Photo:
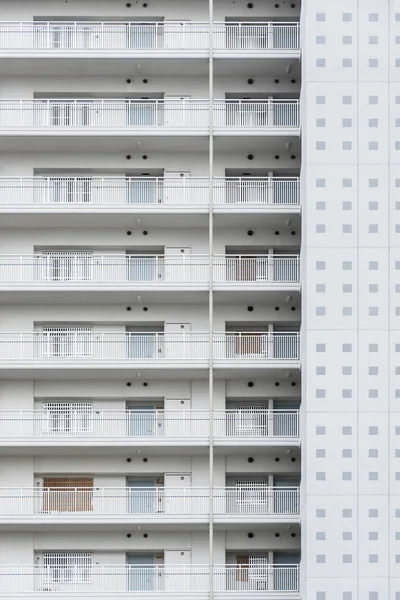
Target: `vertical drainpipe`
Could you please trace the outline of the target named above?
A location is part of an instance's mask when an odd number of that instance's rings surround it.
[[[214,576],[214,531],[213,527],[214,507],[214,454],[213,437],[214,433],[213,428],[213,393],[214,389],[213,370],[213,298],[213,185],[214,159],[213,120],[213,19],[213,0],[209,0],[209,149],[209,231],[208,235],[209,239],[209,328],[209,599],[213,600]]]

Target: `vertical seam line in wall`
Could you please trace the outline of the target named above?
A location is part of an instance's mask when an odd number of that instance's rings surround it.
[[[391,341],[391,307],[392,303],[391,298],[392,281],[391,270],[391,197],[391,162],[390,158],[391,154],[391,131],[390,127],[391,115],[391,62],[390,58],[391,52],[392,29],[391,24],[391,4],[389,0],[388,4],[387,21],[389,33],[387,44],[387,121],[387,200],[387,238],[388,242],[387,255],[387,283],[388,287],[387,294],[387,345],[389,372],[386,384],[387,406],[387,432],[386,439],[388,440],[387,453],[388,476],[387,485],[387,529],[388,533],[387,540],[387,555],[389,559],[387,562],[387,576],[390,584],[390,541],[391,533],[390,522],[391,518],[390,513],[390,508],[391,500],[390,496],[393,460],[391,454],[391,429],[390,424],[391,402],[391,384],[392,376],[390,371]]]
[[[356,173],[357,177],[356,212],[357,223],[356,244],[357,291],[356,305],[357,315],[356,319],[357,329],[356,377],[357,393],[356,418],[356,462],[357,484],[356,510],[357,518],[357,527],[356,536],[357,544],[356,548],[357,554],[357,599],[359,595],[360,557],[359,535],[360,531],[360,452],[359,444],[360,440],[359,426],[360,427],[359,413],[360,375],[359,377],[360,335],[360,255],[359,234],[360,220],[359,222],[360,209],[359,205],[360,199],[360,195],[359,191],[360,183],[359,177],[360,173],[360,169],[359,165],[360,157],[359,151],[360,143],[359,139],[360,133],[360,89],[360,66],[359,68],[360,55],[359,51],[360,45],[359,35],[360,31],[359,22],[360,18],[359,3],[357,0],[356,13],[357,59],[356,103],[357,115],[357,154]]]
[[[209,220],[209,253],[209,339],[209,599],[213,600],[214,562],[214,532],[213,528],[214,496],[214,472],[213,407],[214,380],[213,363],[213,350],[214,346],[213,339],[213,301],[214,303],[213,294],[213,161],[214,157],[213,136],[213,34],[214,30],[213,23],[213,15],[214,11],[213,0],[209,0],[209,54],[208,67],[209,89],[209,132],[208,143],[209,165],[209,208],[208,212]]]

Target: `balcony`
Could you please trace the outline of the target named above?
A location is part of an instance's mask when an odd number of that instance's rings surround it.
[[[37,212],[53,211],[57,213],[76,212],[83,214],[97,211],[110,212],[166,212],[171,213],[208,211],[210,199],[210,181],[207,177],[161,178],[99,177],[38,177],[0,177],[0,212],[20,212],[24,211]],[[276,177],[254,178],[240,177],[236,178],[216,178],[212,179],[214,209],[216,212],[290,210],[298,210],[300,203],[300,183],[298,177]]]
[[[138,444],[142,447],[152,446],[207,446],[209,434],[209,410],[187,410],[183,411],[159,410],[142,412],[134,411],[75,410],[68,407],[64,409],[25,411],[0,411],[0,447],[23,446],[120,446],[131,447]],[[261,409],[249,409],[214,410],[214,441],[216,446],[231,446],[235,447],[257,445],[286,446],[299,444],[299,410]]]
[[[82,134],[102,135],[106,133],[121,136],[131,136],[138,133],[153,135],[163,134],[184,136],[209,134],[210,118],[210,101],[205,99],[179,99],[144,100],[120,99],[83,99],[75,100],[65,99],[49,100],[45,99],[9,100],[0,100],[0,132],[4,135],[12,132],[16,135],[42,135],[61,136]],[[299,100],[224,100],[213,100],[214,135],[281,135],[298,136],[300,132],[299,113]]]
[[[210,273],[209,268],[209,257],[205,255],[146,255],[116,254],[106,255],[87,252],[51,252],[46,254],[28,255],[0,255],[0,289],[34,290],[38,289],[47,290],[54,289],[62,291],[66,289],[95,290],[147,290],[158,289],[162,290],[187,289],[191,290],[208,289]],[[235,290],[242,289],[247,292],[251,289],[297,290],[299,286],[299,255],[231,256],[213,256],[213,282],[217,289]]]
[[[66,22],[36,22],[0,22],[0,53],[15,56],[23,54],[30,58],[38,56],[60,57],[81,55],[79,51],[84,51],[85,56],[113,55],[175,57],[176,53],[200,55],[209,49],[210,41],[210,27],[208,22],[186,22],[166,21],[150,23],[120,22]],[[299,23],[269,22],[217,22],[212,24],[214,51],[222,51],[260,54],[264,57],[271,55],[299,56]]]
[[[29,566],[0,566],[0,592],[5,599],[19,595],[31,594],[35,597],[42,597],[46,591],[46,598],[57,597],[66,597],[70,594],[107,594],[107,598],[113,600],[122,594],[137,598],[145,596],[153,599],[162,596],[168,598],[176,598],[176,594],[186,593],[186,597],[208,599],[210,576],[209,566],[203,565],[159,565],[144,567],[140,565],[98,565],[45,566],[40,564]],[[237,600],[250,600],[267,597],[289,600],[299,598],[299,565],[280,565],[266,564],[261,566],[243,565],[217,565],[213,567],[213,586],[215,600],[232,598],[232,592]]]
[[[296,409],[291,410],[269,409],[262,410],[249,408],[243,409],[214,410],[214,439],[216,445],[223,444],[237,446],[243,444],[263,442],[265,444],[269,439],[274,446],[281,440],[286,446],[289,441],[298,439],[299,435],[299,411]]]
[[[84,330],[80,331],[58,331],[19,333],[0,333],[0,370],[6,373],[13,369],[36,369],[36,374],[44,370],[56,371],[62,373],[64,369],[77,371],[92,375],[96,372],[106,376],[108,368],[115,373],[115,369],[126,369],[128,374],[133,367],[149,369],[146,373],[156,369],[158,374],[164,374],[160,369],[182,369],[189,368],[188,375],[208,368],[210,358],[210,346],[213,352],[214,367],[230,371],[243,368],[299,369],[299,332],[271,333],[262,332],[246,333],[214,333],[211,345],[208,333],[181,333],[177,334],[137,332],[105,333]]]
[[[4,515],[4,519],[10,523],[36,522],[38,523],[113,524],[152,523],[176,523],[208,522],[210,502],[208,488],[165,488],[161,487],[147,488],[95,488],[88,489],[74,488],[7,488],[0,489],[0,510]],[[278,504],[276,510],[285,508],[282,502],[282,508]]]
[[[210,511],[210,499],[209,488],[165,488],[161,487],[147,488],[70,488],[0,488],[0,510],[3,524],[44,523],[96,524],[169,523],[189,523],[198,522],[207,523]],[[261,485],[250,487],[214,488],[213,497],[214,516],[216,522],[226,523],[239,521],[252,522],[288,522],[297,519],[299,512],[299,488],[295,487],[282,488]]]

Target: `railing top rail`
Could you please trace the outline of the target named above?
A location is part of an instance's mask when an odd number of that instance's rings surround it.
[[[0,332],[0,338],[12,336],[28,336],[37,337],[54,336],[59,335],[64,337],[68,335],[75,336],[100,337],[115,336],[125,337],[131,335],[142,334],[150,336],[155,336],[184,337],[204,336],[208,338],[209,332],[190,332],[174,333],[139,331],[132,332],[128,331],[124,332],[78,331],[52,331],[18,332]],[[286,336],[290,335],[295,336],[299,336],[299,332],[294,331],[276,332],[268,332],[255,330],[243,332],[214,332],[213,335],[224,336],[226,337],[239,335],[244,336],[250,336],[255,335],[259,337],[262,336]]]
[[[0,254],[0,259],[22,259],[20,258],[47,260],[51,261],[55,258],[68,258],[73,259],[77,256],[81,262],[90,261],[105,258],[113,260],[140,259],[150,259],[148,258],[175,260],[179,258],[184,262],[189,262],[194,259],[204,259],[208,261],[209,255],[203,254],[152,254],[110,254],[96,253],[96,251],[75,249],[71,250],[45,250],[46,253],[28,254]],[[266,259],[296,259],[300,258],[300,254],[287,254],[283,255],[275,254],[252,254],[222,254],[220,255],[214,254],[212,258],[225,259],[244,259],[248,260],[265,258]],[[87,256],[80,256],[83,252]]]
[[[263,409],[258,408],[256,409],[250,405],[248,407],[244,408],[220,409],[214,409],[214,414],[235,414],[243,412],[250,412],[253,414],[267,414],[271,413],[288,414],[299,414],[299,409],[271,409],[267,408]]]
[[[94,407],[87,410],[85,409],[70,409],[68,414],[74,414],[75,412],[87,414],[94,417],[99,416],[117,415],[118,416],[132,415],[132,411],[127,409],[123,410],[112,410],[108,409],[104,410],[100,408]],[[63,414],[62,411],[59,413],[54,413],[49,410],[41,409],[32,410],[16,410],[14,411],[10,410],[8,411],[0,410],[0,417],[4,415],[17,415],[15,416],[35,415],[40,416],[54,414]],[[164,413],[170,416],[192,413],[196,415],[200,414],[209,415],[208,409],[183,409],[175,410],[155,409],[153,413]],[[135,411],[135,414],[149,414],[149,411]]]
[[[188,262],[192,259],[208,259],[210,255],[202,254],[166,254],[102,254],[98,254],[90,250],[75,250],[53,250],[44,250],[45,254],[40,253],[34,254],[0,254],[0,259],[5,258],[28,258],[44,260],[53,260],[55,256],[63,258],[71,258],[78,257],[80,261],[86,261],[97,260],[102,258],[113,259],[126,259],[149,258],[168,259],[175,260],[179,257],[184,262]],[[80,256],[81,252],[87,255],[85,256]]]
[[[199,564],[181,565],[183,564],[175,565],[155,564],[151,565],[135,564],[110,564],[105,564],[89,565],[92,570],[98,569],[99,570],[105,569],[110,570],[115,569],[128,570],[133,566],[147,569],[151,568],[156,569],[170,569],[195,570],[199,568],[203,568],[210,569],[209,565],[201,563]],[[12,569],[17,569],[21,572],[30,569],[38,570],[41,569],[45,570],[49,568],[42,564],[23,565],[17,564],[8,564],[4,565],[0,565],[0,571]],[[301,564],[277,564],[270,563],[268,564],[252,567],[261,573],[263,569],[266,571],[272,568],[276,569],[285,568],[290,568],[294,570],[298,570]],[[236,569],[241,565],[231,564],[213,564],[214,569]]]
[[[257,335],[274,336],[299,335],[300,331],[289,331],[275,332],[271,332],[259,331],[255,330],[253,331],[248,331],[242,332],[238,331],[230,332],[213,332],[213,336],[214,335],[234,336],[239,335]]]
[[[262,181],[260,182],[273,180],[276,181],[300,181],[300,176],[285,177],[273,176],[271,177],[267,176],[263,177],[259,176],[254,177],[250,176],[231,176],[229,177],[214,177],[213,180],[237,181],[245,180],[243,181],[255,182]]]
[[[0,182],[12,182],[16,181],[37,182],[64,182],[76,181],[83,185],[87,182],[93,183],[98,181],[111,182],[126,182],[133,181],[151,183],[160,181],[164,183],[180,181],[181,182],[209,182],[210,178],[206,176],[160,177],[155,176],[147,177],[115,176],[81,175],[63,176],[0,176]],[[232,176],[230,177],[213,177],[211,180],[215,182],[229,182],[262,183],[271,181],[278,182],[300,182],[300,177],[296,176],[290,177],[268,176],[262,177],[240,176]]]
[[[4,98],[0,100],[0,104],[6,104],[12,102],[16,102],[20,104],[28,103],[33,105],[38,104],[49,104],[53,105],[64,102],[69,104],[74,103],[81,105],[85,102],[93,104],[109,104],[120,103],[124,105],[131,104],[164,104],[170,102],[175,104],[189,105],[203,102],[209,104],[209,99],[204,98],[174,99],[163,98],[159,99],[137,99],[115,98]],[[214,98],[213,103],[234,104],[250,104],[254,105],[261,104],[281,104],[285,103],[290,104],[299,104],[300,99],[270,99],[266,98],[260,99],[234,99]]]
[[[300,488],[300,486],[272,486],[266,485],[258,486],[254,486],[250,488],[246,487],[245,490],[254,491],[276,490],[289,491],[298,491]],[[214,486],[213,490],[236,491],[240,489],[240,485],[236,486],[225,486],[227,487],[219,486]],[[176,488],[179,489],[181,488]]]
[[[163,20],[148,22],[144,18],[142,23],[127,19],[122,21],[92,20],[52,20],[18,21],[0,21],[0,27],[14,25],[18,26],[53,25],[61,26],[76,25],[94,26],[103,25],[121,25],[131,27],[145,27],[171,25],[179,25],[183,27],[188,27],[200,25],[208,25],[212,24],[227,27],[240,25],[263,26],[288,26],[297,28],[301,25],[299,21],[234,21],[224,22],[226,21],[216,21],[210,22],[205,20],[201,21],[197,21],[183,22],[179,20]]]
[[[220,254],[222,255],[214,254],[213,257],[216,258],[241,259],[257,259],[261,258],[270,259],[282,259],[286,258],[295,259],[301,258],[299,254],[282,254],[284,255],[276,254],[256,254],[247,253],[243,254],[232,254],[234,255],[226,254]]]
[[[251,405],[247,408],[219,409],[214,409],[214,415],[234,414],[248,411],[254,414],[268,414],[272,413],[287,414],[299,414],[299,409],[254,409]],[[94,417],[99,416],[131,416],[132,412],[129,410],[117,410],[103,409],[94,407],[89,409],[70,409],[68,414],[83,413]],[[160,409],[155,409],[153,413],[160,414],[164,414],[170,417],[175,415],[180,416],[189,414],[209,416],[209,409],[191,409],[170,410]],[[32,410],[0,410],[0,418],[7,415],[24,417],[25,416],[47,416],[53,413],[44,409]],[[144,414],[148,415],[149,411],[135,411],[135,414]]]
[[[109,486],[105,487],[104,486],[84,487],[50,487],[46,488],[42,487],[0,487],[0,494],[5,491],[16,491],[37,492],[41,493],[44,491],[58,492],[73,491],[88,491],[92,492],[107,491],[113,492],[118,491],[126,492],[129,491],[135,492],[140,491],[157,490],[180,491],[178,492],[193,491],[209,491],[210,488],[205,486],[201,487],[168,487],[164,486],[142,487],[144,488],[138,487],[131,488],[127,486],[123,487],[122,486],[116,487]],[[282,489],[290,489],[288,488],[279,488]]]

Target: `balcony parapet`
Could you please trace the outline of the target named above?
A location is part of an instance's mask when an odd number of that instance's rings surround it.
[[[145,364],[152,363],[156,365],[168,363],[188,363],[209,361],[209,335],[205,333],[184,333],[180,334],[137,332],[113,333],[91,332],[83,330],[60,332],[55,331],[22,333],[0,333],[0,359],[4,362],[15,363],[34,362],[42,366],[48,363],[64,364],[79,363],[80,367],[85,365],[114,363],[133,364]],[[274,333],[259,332],[249,333],[235,332],[237,333],[213,333],[213,357],[216,362],[220,361],[237,366],[241,363],[275,363],[290,361],[296,363],[300,357],[300,334],[296,332]]]
[[[138,131],[151,133],[157,132],[171,134],[208,134],[210,123],[210,101],[206,99],[155,99],[151,100],[131,99],[12,99],[0,101],[0,132],[22,131],[27,135],[30,131],[65,135],[68,132],[91,132],[112,133],[116,131],[129,135]],[[212,101],[215,134],[221,135],[239,132],[257,135],[263,132],[295,135],[299,134],[299,99],[275,99],[271,98],[263,100],[236,100],[216,99]]]
[[[89,594],[104,593],[116,596],[129,593],[136,597],[151,596],[154,591],[163,596],[173,592],[196,594],[209,591],[210,569],[205,565],[157,565],[145,567],[141,565],[113,564],[107,565],[89,564],[64,567],[59,565],[49,566],[39,564],[30,566],[21,565],[13,566],[0,566],[0,593],[7,595],[36,594],[46,592],[46,598],[71,593]],[[218,593],[219,597],[230,598],[232,593],[241,600],[254,597],[259,598],[269,597],[286,599],[299,598],[299,565],[277,565],[269,564],[260,566],[244,565],[217,565],[213,567],[214,591]]]
[[[164,255],[98,254],[94,252],[49,252],[49,253],[30,255],[0,255],[0,288],[16,287],[23,288],[43,288],[50,289],[61,287],[84,289],[89,288],[110,288],[114,290],[116,286],[121,286],[129,289],[133,286],[166,289],[172,286],[195,288],[207,286],[209,282],[209,255]],[[218,286],[245,288],[250,284],[262,288],[266,285],[272,285],[276,289],[283,285],[299,283],[299,268],[300,264],[298,255],[272,255],[240,256],[221,255],[213,257],[213,283]]]
[[[18,210],[25,207],[39,211],[51,209],[57,210],[76,209],[83,211],[99,207],[112,208],[125,207],[129,209],[140,208],[147,211],[163,209],[173,210],[176,206],[194,210],[204,207],[208,209],[210,196],[210,184],[213,188],[213,204],[216,209],[226,210],[240,208],[245,211],[254,207],[297,207],[300,202],[300,182],[298,177],[230,178],[185,177],[173,178],[89,177],[37,177],[0,177],[0,210],[8,208]]]
[[[177,411],[170,410],[138,411],[83,410],[67,405],[49,410],[19,411],[0,411],[0,441],[33,443],[44,442],[49,443],[82,444],[114,442],[141,443],[174,443],[178,444],[190,441],[195,445],[209,442],[209,411],[192,409]],[[216,409],[213,414],[215,444],[222,445],[226,442],[232,442],[238,446],[254,441],[263,443],[281,440],[288,442],[299,438],[299,412],[296,408],[291,410],[277,409]]]
[[[148,488],[93,488],[0,488],[0,511],[3,521],[34,520],[58,522],[62,521],[90,523],[99,520],[111,521],[123,518],[156,521],[169,519],[186,521],[201,516],[208,517],[210,506],[210,493],[209,488],[190,487],[186,488],[160,487]],[[214,515],[227,521],[233,517],[253,517],[260,519],[277,516],[295,516],[299,514],[299,487],[272,487],[265,485],[214,488],[213,497]]]
[[[33,57],[38,51],[46,51],[51,55],[56,57],[62,53],[68,53],[72,56],[79,50],[89,54],[117,52],[122,52],[128,55],[143,54],[168,55],[168,51],[205,51],[209,49],[210,39],[210,24],[206,22],[190,22],[168,21],[149,23],[123,22],[66,21],[40,21],[24,22],[0,22],[0,52],[28,50]],[[269,53],[283,52],[292,53],[299,50],[299,23],[285,22],[216,22],[211,25],[213,32],[213,49],[231,52],[258,53],[265,55]]]

